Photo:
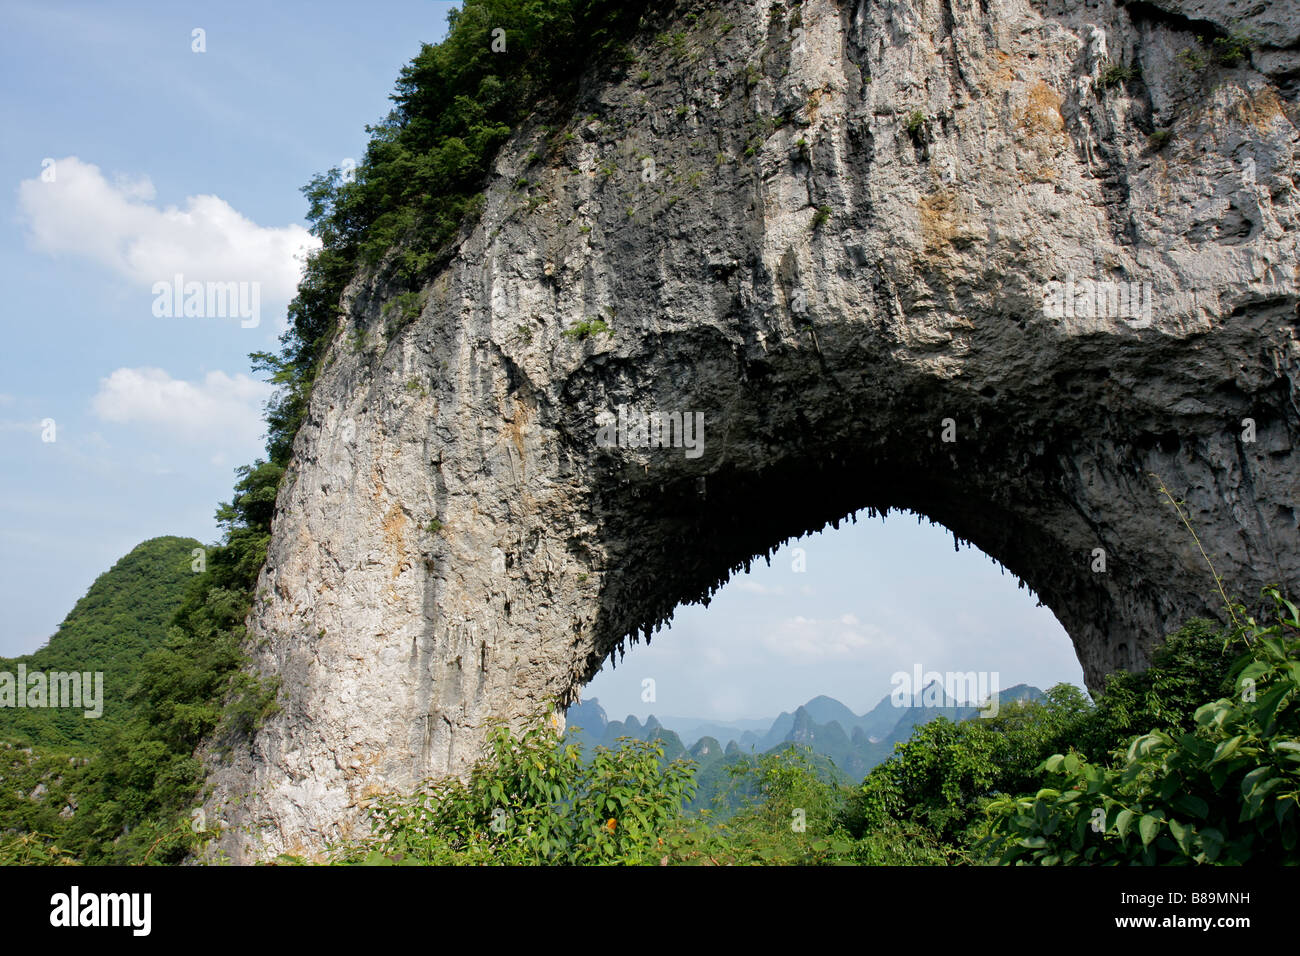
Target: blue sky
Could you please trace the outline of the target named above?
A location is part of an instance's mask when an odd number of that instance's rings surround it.
[[[884,520],[864,517],[787,544],[772,559],[729,581],[706,607],[680,607],[670,628],[653,636],[650,645],[632,645],[623,659],[608,663],[584,690],[584,699],[597,698],[611,719],[652,714],[728,720],[777,716],[822,693],[836,698],[861,715],[891,692],[891,676],[898,672],[995,672],[1000,690],[1024,682],[1045,689],[1061,681],[1083,686],[1083,674],[1072,645],[1052,612],[977,548],[955,549],[950,531],[913,515],[894,513]],[[647,679],[653,681],[654,702],[642,701]]]
[[[427,42],[443,37],[450,3],[72,3],[8,0],[0,8],[0,117],[8,134],[0,140],[0,278],[5,286],[0,384],[0,599],[9,612],[0,630],[0,655],[27,652],[43,643],[91,581],[140,540],[166,533],[215,539],[214,507],[229,496],[236,466],[250,461],[262,450],[260,412],[267,390],[250,373],[248,352],[274,349],[297,273],[292,248],[306,238],[302,188],[315,174],[362,154],[366,125],[385,116],[397,71]],[[239,318],[157,318],[153,285],[178,273],[190,280],[260,282],[260,322],[252,328]],[[193,52],[195,28],[204,30],[204,53]],[[45,419],[54,419],[53,442],[42,441]],[[53,183],[41,178],[53,159]]]
[[[229,496],[235,468],[261,453],[263,385],[249,367],[248,352],[275,349],[307,236],[301,188],[313,175],[362,155],[366,125],[383,117],[399,69],[420,47],[443,37],[449,3],[71,3],[7,0],[0,12],[0,119],[8,133],[0,142],[0,276],[4,284],[4,349],[0,354],[0,601],[9,610],[0,631],[0,656],[29,652],[43,643],[92,580],[141,540],[166,533],[215,540],[214,508]],[[805,541],[807,572],[793,573],[788,552],[728,585],[709,609],[684,608],[672,628],[588,687],[614,715],[656,712],[726,718],[774,714],[825,692],[862,711],[889,690],[889,674],[920,660],[928,669],[1000,671],[1003,685],[1082,680],[1071,646],[1052,615],[976,550],[955,555],[947,532],[903,517],[849,526]],[[257,324],[237,314],[160,318],[155,282],[256,282]],[[656,679],[656,703],[641,702],[643,678]]]

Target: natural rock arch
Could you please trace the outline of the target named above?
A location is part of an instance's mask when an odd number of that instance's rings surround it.
[[[522,128],[501,154],[482,217],[426,293],[416,322],[386,329],[389,288],[360,276],[296,445],[250,625],[258,668],[281,679],[281,710],[230,760],[212,757],[210,816],[227,827],[218,847],[239,862],[285,851],[311,853],[363,830],[367,800],[432,775],[463,772],[478,755],[489,718],[520,724],[566,700],[628,635],[643,633],[785,539],[864,508],[907,508],[932,517],[1002,562],[1050,605],[1073,639],[1090,685],[1113,669],[1140,666],[1160,636],[1189,616],[1215,613],[1216,587],[1201,553],[1150,475],[1157,474],[1180,499],[1226,587],[1248,599],[1265,583],[1300,584],[1297,303],[1296,106],[1286,82],[1246,68],[1191,90],[1174,55],[1191,41],[1176,17],[1136,23],[1123,8],[1012,1],[974,5],[804,1],[799,42],[779,34],[764,3],[710,6],[687,32],[695,60],[644,40],[639,68],[664,79],[646,91],[632,75],[586,86],[565,152],[532,176],[537,203],[515,191],[540,132]],[[704,449],[600,447],[597,431],[619,404],[644,411],[703,413]],[[1152,311],[1055,316],[1044,302],[1068,278],[1137,284],[1152,295]],[[1142,64],[1137,91],[1103,88],[1104,55]],[[1176,130],[1161,151],[1147,141],[1153,126]]]

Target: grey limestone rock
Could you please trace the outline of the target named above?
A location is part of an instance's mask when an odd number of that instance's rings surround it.
[[[1297,101],[1280,63],[1298,52],[1294,4],[1249,15],[1274,34],[1263,65],[1194,64],[1181,53],[1199,43],[1187,19],[1231,25],[1246,6],[1233,0],[920,2],[808,0],[791,8],[762,1],[680,5],[667,43],[648,30],[633,46],[634,66],[591,72],[558,149],[547,153],[539,125],[521,127],[498,157],[485,208],[452,261],[421,293],[418,315],[405,322],[382,282],[359,275],[297,441],[249,625],[257,668],[281,679],[281,708],[246,745],[211,761],[209,817],[225,827],[213,850],[241,863],[288,852],[310,855],[365,832],[368,802],[431,776],[464,773],[480,754],[489,720],[521,727],[567,703],[605,659],[788,538],[864,510],[909,509],[939,522],[1005,564],[1053,610],[1073,639],[1091,686],[1115,668],[1138,668],[1166,632],[1220,604],[1207,563],[1153,475],[1177,497],[1229,591],[1250,601],[1264,584],[1300,585],[1300,350],[1297,346]],[[618,428],[649,412],[704,416],[699,447],[638,447]]]

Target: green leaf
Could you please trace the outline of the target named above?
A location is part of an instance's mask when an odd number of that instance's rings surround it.
[[[1224,838],[1221,832],[1215,828],[1207,828],[1198,832],[1198,837],[1206,855],[1206,859],[1210,862],[1214,862],[1221,853],[1224,842]]]
[[[1296,797],[1292,797],[1284,799],[1279,799],[1275,804],[1275,816],[1279,825],[1281,825],[1285,816],[1293,807],[1296,801]]]
[[[1183,794],[1174,801],[1174,805],[1179,809],[1197,818],[1202,819],[1206,818],[1209,810],[1209,805],[1204,799],[1193,794]]]
[[[1231,708],[1230,702],[1221,699],[1203,705],[1194,712],[1194,721],[1199,726],[1216,726],[1220,724],[1223,718]]]
[[[1282,703],[1295,689],[1294,685],[1283,682],[1271,688],[1259,698],[1256,705],[1259,723],[1261,727],[1266,734],[1272,731],[1277,709]]]
[[[1243,777],[1241,785],[1241,792],[1243,796],[1249,797],[1252,791],[1261,783],[1273,775],[1273,768],[1267,765],[1257,767]]]
[[[1183,824],[1176,820],[1171,818],[1168,825],[1172,836],[1184,854],[1189,856],[1192,855],[1192,837],[1194,832],[1192,828]]]
[[[1139,821],[1139,833],[1144,847],[1147,846],[1155,839],[1159,832],[1163,821],[1152,814],[1144,814]]]
[[[1121,839],[1125,838],[1135,816],[1134,812],[1125,808],[1120,812],[1116,818],[1115,824],[1116,830]]]
[[[1243,735],[1237,735],[1221,742],[1216,748],[1211,764],[1216,764],[1232,756],[1240,747],[1244,739]]]

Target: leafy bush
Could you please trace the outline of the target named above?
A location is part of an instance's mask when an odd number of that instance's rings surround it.
[[[1091,760],[1106,763],[1114,747],[1156,727],[1173,734],[1191,729],[1196,708],[1223,685],[1234,658],[1215,624],[1195,619],[1170,635],[1154,653],[1151,667],[1140,673],[1119,672],[1108,676],[1103,693],[1094,705],[1071,685],[1056,685],[1041,702],[1026,702],[1002,709],[998,717],[954,723],[943,717],[916,728],[909,740],[897,744],[892,758],[872,769],[846,809],[846,826],[857,839],[895,827],[922,834],[954,859],[964,858],[978,839],[971,829],[981,823],[983,806],[990,798],[1038,789],[1039,771],[1044,759],[1071,746]]]
[[[1002,863],[1072,864],[1113,862],[1151,864],[1295,862],[1300,818],[1300,715],[1300,620],[1295,605],[1270,588],[1274,621],[1259,625],[1238,606],[1231,635],[1248,647],[1231,668],[1233,693],[1196,708],[1193,728],[1180,733],[1156,729],[1133,740],[1114,768],[1095,764],[1075,753],[1055,754],[1042,763],[1043,785],[1033,797],[1004,797],[991,801],[980,847]]]
[[[67,865],[78,865],[74,856],[56,845],[52,836],[37,832],[29,832],[0,840],[0,866]]]
[[[385,304],[382,309],[385,320],[385,334],[391,338],[402,328],[418,318],[424,304],[424,295],[417,291],[409,291],[400,294]]]
[[[1215,60],[1222,65],[1231,67],[1236,66],[1249,58],[1253,40],[1246,34],[1240,31],[1235,31],[1226,36],[1215,38],[1212,45],[1212,51]]]
[[[372,864],[488,863],[533,864],[651,863],[662,857],[663,836],[693,792],[694,766],[688,761],[662,762],[663,748],[654,742],[623,739],[618,750],[599,747],[590,763],[582,761],[579,747],[563,744],[553,728],[544,724],[515,739],[502,727],[490,737],[492,756],[476,765],[467,782],[451,779],[433,782],[413,797],[383,798],[372,809],[375,837],[361,847],[345,850],[342,861]]]
[[[841,815],[846,796],[845,789],[830,779],[832,768],[805,747],[790,746],[762,755],[753,763],[738,763],[727,768],[735,780],[751,793],[738,812],[712,829],[712,855],[716,862],[751,864],[824,864],[843,859],[852,852],[853,842],[842,826]]]
[[[1139,76],[1138,70],[1131,66],[1125,66],[1121,64],[1110,63],[1100,72],[1098,80],[1100,86],[1107,89],[1112,88],[1130,82]]]
[[[590,336],[598,334],[612,334],[612,330],[603,319],[593,318],[578,322],[562,333],[566,337],[580,341]]]
[[[977,819],[983,800],[994,792],[1019,789],[1033,774],[1043,757],[1074,731],[1089,708],[1080,691],[1068,684],[1052,687],[1043,703],[1028,702],[1004,708],[997,717],[956,722],[940,717],[916,728],[909,739],[896,745],[893,757],[873,769],[851,802],[849,816],[851,831],[859,836],[894,825],[925,830],[938,844],[954,848],[964,844],[964,830]]]
[[[1186,71],[1193,72],[1199,72],[1205,69],[1209,64],[1209,59],[1204,52],[1197,48],[1188,47],[1180,51],[1176,58]]]
[[[877,838],[868,846],[856,846],[840,824],[845,789],[828,780],[816,757],[793,746],[732,768],[738,787],[754,795],[737,814],[720,821],[711,810],[690,816],[684,811],[695,791],[696,764],[688,759],[665,761],[663,747],[658,742],[621,738],[618,750],[598,747],[587,762],[576,745],[567,745],[545,724],[516,739],[500,728],[491,736],[491,755],[474,767],[467,783],[454,779],[432,782],[413,797],[383,797],[371,808],[374,837],[358,845],[340,849],[337,863],[377,865],[452,864],[811,864],[865,860],[923,861],[913,849],[895,850]]]
[[[915,142],[919,143],[922,139],[925,130],[926,120],[924,113],[918,110],[910,114],[905,123],[905,129],[910,138]]]

